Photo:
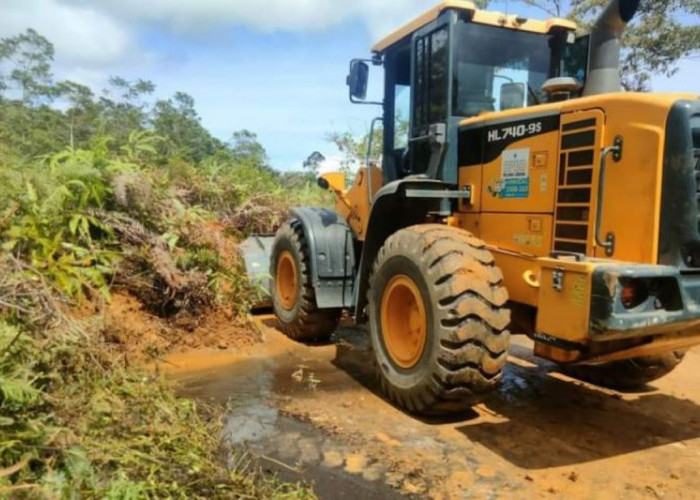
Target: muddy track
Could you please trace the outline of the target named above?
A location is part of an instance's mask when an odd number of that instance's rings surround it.
[[[531,497],[640,498],[696,498],[700,488],[700,351],[691,352],[678,370],[638,394],[622,395],[573,380],[557,372],[555,366],[532,357],[529,343],[516,337],[509,351],[509,363],[502,388],[468,413],[448,420],[423,420],[407,414],[391,405],[381,394],[372,367],[367,336],[362,330],[342,327],[329,344],[305,346],[289,340],[272,328],[270,318],[260,318],[265,342],[233,353],[198,353],[174,357],[170,361],[186,395],[231,405],[226,440],[231,444],[247,444],[262,457],[259,464],[288,480],[312,480],[321,498],[390,498],[402,495],[438,498]]]

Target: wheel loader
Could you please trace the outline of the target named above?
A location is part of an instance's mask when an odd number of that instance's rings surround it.
[[[340,171],[321,174],[318,185],[337,194],[336,208],[296,208],[270,246],[270,297],[281,332],[298,341],[328,339],[342,317],[367,326],[381,384],[390,401],[412,413],[433,414],[466,409],[496,387],[503,375],[511,334],[526,334],[534,343],[534,355],[556,363],[575,377],[618,390],[640,387],[672,371],[681,361],[687,349],[700,343],[700,247],[699,218],[700,101],[697,95],[621,92],[620,36],[639,8],[639,0],[612,0],[585,36],[572,21],[561,19],[538,20],[477,9],[471,1],[446,0],[374,45],[371,57],[352,61],[347,81],[351,102],[377,106],[382,133],[381,162],[369,157],[348,188]],[[383,100],[367,102],[368,73],[383,70]]]

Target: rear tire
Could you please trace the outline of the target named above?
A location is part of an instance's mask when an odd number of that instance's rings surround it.
[[[308,247],[300,220],[292,219],[279,228],[273,245],[270,269],[273,307],[279,330],[294,340],[302,340],[323,341],[328,339],[337,327],[341,313],[339,309],[323,310],[317,308],[314,288],[312,284]]]
[[[466,231],[443,225],[425,224],[401,230],[390,237],[378,254],[373,270],[368,297],[371,340],[383,389],[391,401],[408,411],[424,414],[442,414],[465,410],[482,400],[484,395],[498,386],[503,374],[510,337],[507,327],[510,321],[510,313],[506,306],[508,295],[502,284],[503,276],[483,243]],[[416,305],[412,307],[400,305],[402,301]],[[424,338],[416,334],[423,329]]]
[[[659,379],[670,373],[681,363],[685,356],[684,352],[675,351],[659,355],[634,358],[597,365],[582,365],[564,366],[564,372],[573,377],[593,384],[623,392],[643,388],[646,384]]]

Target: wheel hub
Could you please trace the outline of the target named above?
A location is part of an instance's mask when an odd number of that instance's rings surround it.
[[[406,275],[395,275],[385,289],[382,299],[381,314],[382,334],[387,351],[393,362],[398,366],[405,369],[409,369],[415,366],[421,358],[425,347],[427,334],[427,320],[424,303],[420,291],[414,281]]]
[[[298,295],[298,273],[295,259],[289,251],[284,251],[278,256],[276,278],[276,294],[280,304],[285,310],[289,311],[293,309],[297,301]]]

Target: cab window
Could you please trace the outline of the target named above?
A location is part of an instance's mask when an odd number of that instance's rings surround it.
[[[431,123],[446,121],[447,110],[448,68],[449,64],[448,53],[448,27],[444,27],[416,40],[415,44],[415,91],[414,102],[415,110],[413,126],[415,135],[421,135]]]

